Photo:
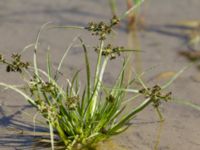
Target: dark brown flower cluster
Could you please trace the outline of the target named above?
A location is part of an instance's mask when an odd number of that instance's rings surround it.
[[[154,107],[157,107],[155,108],[159,107],[160,103],[161,105],[161,100],[163,100],[167,102],[167,101],[171,100],[171,94],[173,93],[169,92],[166,94],[162,94],[161,91],[162,90],[160,86],[156,85],[154,87],[146,89],[142,89],[138,92],[142,94],[147,98],[151,98],[150,99],[152,102]]]
[[[111,18],[110,24],[107,24],[103,22],[95,23],[94,22],[90,22],[86,28],[85,26],[85,29],[93,33],[92,34],[92,35],[96,35],[100,37],[99,40],[104,40],[106,39],[106,35],[110,34],[112,30],[112,27],[118,24],[120,20],[115,16],[113,16],[112,20]]]
[[[50,82],[45,82],[40,80],[34,76],[34,79],[31,79],[29,83],[29,87],[31,94],[33,94],[35,90],[37,93],[37,89],[38,87],[41,91],[42,92],[46,93],[50,93],[54,94],[57,90],[56,86]]]
[[[106,97],[106,99],[108,102],[113,103],[115,101],[115,97],[114,96],[110,94],[110,95]]]
[[[58,118],[59,110],[56,105],[50,105],[44,102],[44,100],[38,98],[36,101],[35,101],[37,105],[37,109],[42,113],[43,117],[49,120],[49,121],[56,122],[54,121]]]
[[[102,55],[105,56],[110,56],[110,59],[114,59],[118,56],[120,56],[120,53],[124,51],[125,50],[124,47],[114,47],[110,44],[107,45],[107,46],[102,49]],[[100,47],[95,47],[95,50],[98,54],[100,51]]]
[[[74,96],[72,97],[68,97],[65,104],[66,104],[66,105],[69,110],[73,110],[78,106],[79,100],[80,99],[79,96]]]
[[[38,98],[35,100],[35,102],[37,105],[39,111],[42,112],[42,115],[43,113],[46,119],[48,113],[49,107],[42,99]]]
[[[0,63],[6,64],[7,66],[6,68],[7,72],[17,72],[21,73],[23,69],[28,69],[29,65],[29,63],[27,62],[23,62],[21,59],[21,55],[17,54],[12,54],[11,58],[12,60],[10,62],[5,59],[4,59],[3,55],[0,54]]]

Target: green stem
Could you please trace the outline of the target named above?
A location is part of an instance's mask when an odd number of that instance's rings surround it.
[[[61,139],[67,147],[68,143],[69,145],[67,138],[67,137],[62,129],[59,124],[57,120],[54,124],[55,127]]]
[[[94,112],[96,107],[98,95],[101,85],[101,84],[105,70],[109,57],[106,57],[101,67],[101,71],[98,73],[97,80],[95,85],[95,89],[92,100],[91,105],[91,112],[90,110],[92,116]]]
[[[39,76],[37,62],[37,53],[39,41],[40,35],[43,30],[49,23],[50,22],[46,23],[43,25],[42,26],[39,31],[37,35],[36,40],[34,46],[34,53],[33,60],[34,64],[35,74],[37,76]]]
[[[51,146],[52,150],[56,149],[54,147],[54,139],[53,128],[51,124],[52,123],[49,123],[50,135],[51,142]]]
[[[101,41],[100,46],[100,50],[98,56],[96,67],[95,77],[94,86],[95,87],[99,79],[99,73],[101,64],[102,54],[104,43],[104,41]]]
[[[13,90],[21,95],[29,102],[35,107],[38,108],[38,106],[35,102],[35,100],[30,97],[26,94],[13,85],[11,85],[3,83],[0,82],[0,86],[4,86],[5,87]]]
[[[155,141],[154,150],[159,150],[159,145],[161,141],[161,136],[163,128],[164,122],[160,122],[159,124],[159,128],[158,126],[156,138],[155,140],[157,141]]]
[[[130,113],[126,116],[118,123],[108,132],[111,132],[111,135],[113,131],[114,132],[121,127],[127,122],[134,116],[138,113],[140,112],[149,105],[152,101],[150,98],[148,98],[145,100],[137,107]]]
[[[145,1],[143,0],[141,0],[141,1],[132,6],[132,7],[123,14],[122,15],[120,18],[120,20],[124,18],[126,18],[126,16],[127,16],[131,13],[137,8]]]
[[[155,107],[157,108],[155,108],[160,120],[161,123],[162,121],[163,123],[164,119],[159,109],[160,108]]]
[[[117,11],[117,9],[116,0],[109,0],[110,7],[112,12],[112,15],[116,15]]]
[[[58,28],[71,29],[85,29],[85,27],[79,26],[58,26],[54,25],[56,26],[52,26],[47,29],[51,29]]]

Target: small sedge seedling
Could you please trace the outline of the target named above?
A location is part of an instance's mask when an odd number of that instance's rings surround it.
[[[20,94],[42,115],[45,120],[50,132],[51,149],[57,149],[57,144],[67,150],[87,149],[98,143],[123,132],[130,126],[129,121],[135,117],[138,113],[142,111],[148,106],[152,104],[157,111],[161,120],[164,119],[163,118],[159,110],[160,103],[164,101],[168,102],[171,98],[171,92],[167,93],[163,93],[163,90],[171,84],[183,70],[182,70],[163,86],[156,85],[150,88],[141,80],[141,75],[137,74],[135,79],[131,80],[125,84],[124,80],[125,74],[125,70],[128,60],[124,59],[122,65],[115,83],[112,87],[107,87],[103,80],[104,75],[107,64],[114,59],[121,56],[122,53],[127,52],[134,52],[134,50],[129,50],[121,46],[114,46],[111,44],[106,44],[106,39],[113,30],[116,25],[120,23],[121,19],[128,14],[127,12],[120,18],[113,16],[109,23],[101,22],[97,23],[93,22],[89,23],[87,27],[62,27],[65,28],[74,28],[86,30],[94,36],[98,36],[99,44],[94,49],[98,56],[95,69],[94,78],[92,78],[90,62],[87,48],[82,39],[78,37],[84,52],[86,73],[87,75],[85,88],[82,90],[79,89],[79,71],[77,71],[71,80],[66,80],[67,84],[65,88],[57,82],[59,77],[63,62],[72,44],[69,46],[59,64],[57,69],[54,72],[51,63],[50,57],[48,54],[46,59],[47,65],[46,71],[39,68],[37,61],[38,44],[41,31],[49,24],[44,25],[39,32],[34,46],[33,63],[32,67],[29,62],[24,62],[20,54],[13,54],[10,61],[6,60],[3,55],[0,55],[0,63],[6,65],[6,72],[16,72],[28,77],[30,78],[24,79],[25,83],[24,88],[19,88],[19,86],[6,84],[0,82],[0,85],[13,90]],[[138,106],[134,106],[128,113],[123,113],[128,103],[141,95],[142,102]],[[138,89],[130,88],[137,79],[144,88]],[[131,93],[134,95],[130,98],[126,97],[127,93]],[[33,45],[29,45],[28,49]],[[57,28],[59,26],[53,26]],[[56,136],[60,138],[54,138]]]

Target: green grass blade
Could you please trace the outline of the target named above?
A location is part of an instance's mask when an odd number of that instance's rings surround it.
[[[122,19],[126,17],[136,9],[145,1],[143,0],[138,0],[137,3],[136,3],[128,10],[123,14],[121,15],[120,19]]]
[[[91,116],[93,116],[95,110],[97,105],[97,101],[100,89],[101,89],[102,80],[104,75],[105,68],[106,68],[109,57],[106,57],[103,62],[101,69],[98,76],[97,75],[98,80],[97,78],[96,89],[92,92],[94,92],[91,103],[90,107],[91,105],[90,110]]]
[[[101,41],[100,46],[100,50],[98,54],[98,56],[96,65],[95,69],[96,68],[94,80],[94,87],[99,83],[96,83],[100,80],[99,79],[100,74],[99,76],[100,72],[101,65],[102,59],[102,53],[104,46],[104,41]]]
[[[35,43],[31,43],[33,44],[30,44],[23,48],[23,50],[19,53],[21,54],[28,50],[30,48],[35,46]]]
[[[26,94],[14,86],[12,85],[10,85],[3,83],[0,82],[0,85],[13,90],[20,94],[26,99],[34,106],[37,107],[37,105],[33,99],[31,98]]]
[[[38,69],[37,60],[37,53],[39,41],[40,35],[41,33],[49,23],[49,22],[45,24],[40,28],[40,29],[37,35],[34,47],[33,61],[34,67],[34,72],[37,77],[37,82],[38,80],[39,82],[38,77],[40,77]],[[37,86],[37,89],[38,93],[37,91],[37,95],[40,99],[40,95],[41,91],[39,87],[38,86],[39,85],[35,85]]]
[[[51,66],[50,57],[49,52],[50,54],[49,49],[48,47],[47,58],[47,67],[48,79],[50,83],[50,78],[52,77]]]
[[[81,101],[79,104],[79,110],[80,116],[84,116],[85,109],[86,103],[85,105],[86,98],[85,97],[86,93],[85,95],[86,91],[86,88],[84,88],[84,90],[82,94]]]
[[[181,75],[190,65],[183,67],[180,71],[175,74],[168,82],[164,84],[161,88],[164,89],[168,87]]]
[[[112,88],[113,91],[121,91],[131,93],[139,93],[139,90],[135,89],[131,89],[127,88],[129,89],[123,88]]]
[[[101,119],[96,127],[95,131],[99,131],[101,128],[111,125],[118,116],[124,111],[125,107],[125,106],[122,108],[118,110],[116,109],[118,109],[117,106],[112,106],[114,107],[110,106],[112,107],[107,107],[107,110],[102,111],[104,112],[100,111],[100,112],[102,116],[103,116],[105,117],[101,117]]]
[[[72,47],[76,40],[77,40],[78,36],[74,38],[71,43],[67,48],[65,51],[65,52],[59,63],[58,67],[56,71],[56,73],[54,79],[57,79],[58,73],[59,73],[65,58],[66,58],[67,55],[69,51]]]
[[[110,134],[110,135],[114,136],[112,135],[116,135],[119,134],[125,131],[129,128],[130,125],[126,125],[128,126],[124,126],[115,131]]]
[[[33,58],[35,73],[38,77],[39,76],[37,62],[37,53],[39,41],[40,36],[41,32],[45,29],[45,27],[49,24],[51,23],[49,22],[47,23],[46,23],[43,25],[42,26],[39,31],[37,35],[34,47],[34,54]]]
[[[66,29],[85,29],[85,27],[79,26],[60,26],[54,25],[48,28],[49,29],[61,28]]]
[[[117,7],[116,0],[109,0],[109,3],[113,17],[115,15],[117,15]]]
[[[90,67],[90,62],[89,61],[87,49],[84,43],[83,42],[83,41],[80,37],[79,40],[80,40],[84,50],[85,58],[86,71],[87,79],[87,96],[89,100],[90,96],[91,84],[90,81],[91,83],[90,78],[91,78],[90,75],[91,74]]]
[[[178,104],[182,104],[188,106],[197,110],[200,111],[200,105],[196,104],[190,102],[185,100],[173,99],[172,102],[174,102]]]
[[[139,76],[136,72],[135,74],[137,79],[142,86],[143,88],[147,90],[148,88],[144,82],[141,77],[144,73],[141,73]]]
[[[115,91],[114,93],[115,89],[120,88],[122,87],[124,83],[125,71],[127,65],[129,60],[124,59],[124,60],[121,70],[120,68],[120,72],[115,83],[115,84],[112,89],[114,89],[111,91],[111,95],[112,93],[114,97],[116,95],[116,93]]]
[[[136,95],[128,99],[123,101],[122,104],[122,105],[126,105],[128,103],[132,101],[141,95],[142,94],[136,94]]]
[[[50,122],[49,123],[49,127],[50,133],[51,145],[51,149],[54,150],[55,149],[54,146],[54,135],[53,128]]]
[[[147,106],[151,103],[151,100],[148,98],[145,100],[137,107],[131,112],[127,115],[122,118],[118,123],[115,124],[117,125],[113,125],[115,126],[111,128],[109,132],[111,133],[109,134],[111,134],[116,131],[120,128],[124,126],[124,125],[130,121],[130,119],[132,119],[135,115],[143,110]]]
[[[70,96],[73,96],[77,94],[74,90],[74,85],[78,79],[78,76],[80,72],[80,70],[78,70],[78,72],[77,70],[73,76],[71,83],[70,92]]]

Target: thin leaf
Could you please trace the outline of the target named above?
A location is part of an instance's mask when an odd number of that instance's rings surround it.
[[[116,0],[109,0],[109,3],[112,13],[113,16],[117,14],[117,7]]]
[[[120,91],[134,93],[139,93],[139,90],[133,89],[119,88],[112,88],[113,91]]]
[[[20,94],[26,99],[34,106],[37,107],[37,105],[33,99],[31,98],[26,94],[17,88],[13,85],[11,85],[3,83],[0,82],[0,85],[11,89],[15,91]]]
[[[61,28],[68,29],[85,29],[85,27],[79,26],[59,26],[55,25],[48,28],[49,29]]]
[[[54,79],[57,79],[57,76],[61,68],[65,58],[66,58],[67,55],[69,50],[71,49],[76,40],[77,40],[78,36],[74,38],[71,43],[67,48],[65,51],[65,52],[62,58],[61,59],[61,60],[56,71],[56,73]]]
[[[85,105],[86,105],[85,102],[86,101],[85,94],[86,92],[85,87],[84,89],[81,100],[80,105],[80,109],[79,110],[81,111],[79,111],[82,117],[83,115],[84,117]]]
[[[173,99],[172,101],[176,103],[185,105],[195,109],[199,111],[200,111],[200,105],[195,104],[185,100]]]
[[[140,3],[141,3],[142,0],[133,0],[134,4],[136,4],[136,5]]]
[[[119,51],[120,52],[144,52],[142,50],[138,50],[128,49],[124,49]]]
[[[80,40],[84,50],[85,58],[86,71],[87,77],[87,95],[89,99],[90,97],[90,89],[91,87],[90,80],[91,76],[90,78],[91,71],[90,70],[90,65],[88,55],[87,49],[84,43],[83,42],[83,41],[80,37],[79,40]]]
[[[54,135],[53,128],[50,122],[49,123],[49,128],[50,132],[51,146],[52,150],[54,150]]]
[[[45,24],[40,28],[40,29],[37,35],[36,40],[34,47],[33,61],[34,65],[34,72],[37,77],[41,77],[40,76],[38,71],[37,58],[37,54],[38,46],[40,35],[42,31],[49,23],[49,22]],[[40,95],[41,91],[38,85],[39,84],[36,84],[37,88],[37,92],[38,90],[37,95],[40,99]],[[38,78],[37,79],[37,81],[39,81]]]
[[[136,3],[128,10],[123,14],[122,15],[120,18],[121,19],[125,18],[127,16],[140,6],[144,1],[145,0],[138,0],[138,2]]]
[[[72,96],[72,94],[75,95],[76,95],[76,94],[73,88],[74,86],[74,84],[77,80],[78,76],[80,72],[80,70],[76,71],[76,72],[73,76],[70,89],[70,96]]]
[[[131,125],[126,125],[128,126],[124,126],[113,132],[112,131],[110,135],[113,135],[111,136],[119,134],[127,130],[130,126]]]
[[[129,58],[127,61],[125,58],[121,69],[120,68],[120,72],[115,83],[115,84],[112,89],[114,90],[111,91],[111,95],[112,93],[114,97],[116,94],[115,92],[117,92],[113,89],[121,88],[122,87],[124,83],[125,71],[127,64],[128,66]]]
[[[142,86],[143,88],[147,90],[148,88],[144,82],[141,78],[141,77],[143,74],[142,72],[139,76],[136,72],[135,74],[137,79]]]
[[[30,48],[35,46],[35,43],[31,43],[33,44],[30,44],[23,48],[23,50],[19,53],[21,54],[28,50]]]
[[[172,77],[168,82],[164,84],[161,88],[164,89],[170,86],[172,83],[173,82],[184,72],[188,67],[189,69],[189,67],[191,64],[187,66],[186,66],[183,68]]]
[[[48,47],[47,58],[47,67],[48,79],[50,83],[50,78],[52,77],[51,72],[51,65],[49,52],[49,48]]]
[[[122,104],[123,105],[127,104],[128,103],[140,96],[142,94],[138,94],[128,99],[123,101]]]
[[[110,132],[111,135],[113,131],[114,132],[123,126],[129,121],[131,120],[129,119],[132,119],[135,115],[136,114],[139,112],[141,112],[145,107],[146,109],[146,105],[147,106],[151,103],[151,99],[148,98],[144,101],[137,107],[131,112],[127,115],[122,118],[119,122],[114,125],[115,126],[110,129],[111,134]]]
[[[38,46],[40,35],[44,28],[49,24],[51,23],[49,22],[48,22],[43,25],[42,26],[39,31],[37,35],[36,40],[34,47],[34,61],[33,59],[34,63],[35,73],[38,77],[39,76],[38,72],[37,61],[37,57],[36,53],[37,55]]]

